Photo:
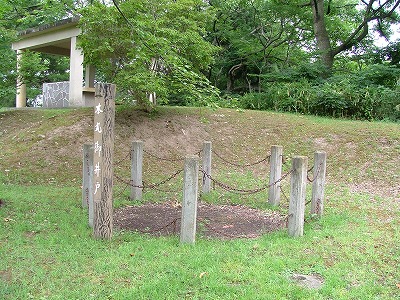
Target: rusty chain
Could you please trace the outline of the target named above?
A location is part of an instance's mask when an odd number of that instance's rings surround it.
[[[313,178],[311,180],[308,174],[309,173],[314,169],[314,166],[310,168],[307,172],[307,181],[311,183],[315,181],[318,176],[320,172],[322,167],[322,163],[320,163],[317,169],[317,171]]]
[[[214,155],[225,163],[229,165],[232,165],[236,167],[249,167],[257,165],[266,161],[269,161],[271,155],[269,155],[266,157],[260,160],[253,163],[241,164],[229,161],[224,158],[214,150],[213,153]]]
[[[281,185],[279,187],[281,192],[285,199],[285,200],[289,202],[290,201],[283,189]]]
[[[156,188],[170,181],[176,177],[181,173],[183,172],[183,169],[180,169],[170,176],[164,180],[158,183],[152,184],[148,184],[150,185],[144,187],[142,188],[147,188],[152,189]]]
[[[129,181],[122,178],[115,174],[113,175],[117,178],[116,179],[132,187],[135,187],[145,189],[152,189],[157,190],[158,187],[165,184],[173,179],[183,172],[183,169],[180,169],[170,176],[160,182],[151,184],[144,184],[144,183],[141,185],[133,185],[131,180],[129,180]],[[166,192],[170,192],[172,191],[166,191],[160,190],[159,191]],[[177,192],[175,191],[174,191],[173,192]]]
[[[116,196],[113,197],[115,198],[119,198],[126,190],[129,185],[130,184],[125,184],[125,185],[121,190]]]
[[[131,160],[131,153],[129,152],[125,157],[118,161],[114,163],[115,166],[119,166],[120,164],[126,160],[127,160],[128,156]]]
[[[216,185],[227,191],[231,192],[235,192],[239,194],[246,195],[255,194],[260,192],[270,187],[275,185],[283,180],[293,172],[293,170],[290,171],[285,174],[280,178],[274,182],[270,184],[254,189],[250,189],[248,190],[244,189],[240,189],[232,187],[225,183],[218,181],[209,174],[203,170],[201,168],[199,172],[203,173],[203,178],[206,178],[205,177],[209,179]]]
[[[160,185],[154,186],[154,185],[149,188],[149,189],[154,190],[159,192],[168,193],[175,193],[175,194],[181,191],[183,189],[180,187],[175,190],[171,190],[163,189],[159,188]],[[144,182],[143,181],[143,185],[146,186]]]
[[[280,155],[282,156],[282,164],[284,165],[288,165],[288,160],[284,155]]]

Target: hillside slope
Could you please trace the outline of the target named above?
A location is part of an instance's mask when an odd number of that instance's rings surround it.
[[[306,116],[255,111],[240,111],[224,109],[212,110],[204,108],[160,107],[157,112],[150,115],[132,108],[118,107],[116,114],[115,141],[115,162],[125,161],[129,155],[130,144],[136,138],[144,141],[146,151],[160,157],[179,157],[196,153],[201,149],[203,141],[209,140],[213,142],[213,149],[231,161],[244,162],[253,162],[265,157],[269,153],[271,145],[283,145],[285,159],[290,163],[290,158],[295,155],[307,155],[312,165],[314,150],[325,150],[328,156],[327,178],[329,183],[348,186],[351,190],[389,197],[399,201],[400,159],[400,125],[391,123],[375,123],[321,118]],[[91,142],[93,134],[93,112],[91,108],[58,110],[31,109],[0,111],[0,181],[25,184],[44,184],[81,185],[82,144]],[[158,173],[168,175],[171,171],[161,165],[153,164],[149,168]]]

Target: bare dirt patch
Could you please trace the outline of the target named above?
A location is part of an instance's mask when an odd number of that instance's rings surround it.
[[[308,275],[302,274],[294,274],[293,273],[292,278],[299,286],[311,289],[319,289],[323,286],[324,282],[324,278],[321,275],[317,274]]]
[[[198,207],[197,232],[202,236],[222,239],[245,238],[255,238],[267,233],[285,228],[286,224],[286,217],[272,211],[263,211],[239,205],[235,206],[221,205],[216,205],[201,203]],[[149,203],[139,206],[129,206],[119,209],[114,212],[114,225],[120,229],[138,231],[136,232],[146,233],[158,236],[179,234],[180,228],[181,207],[172,202],[166,202],[162,203]]]

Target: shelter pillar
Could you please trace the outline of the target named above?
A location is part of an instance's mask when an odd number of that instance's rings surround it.
[[[26,107],[26,85],[23,81],[22,75],[18,74],[17,79],[16,101],[16,106],[17,108]],[[22,50],[17,50],[17,72],[19,73],[21,65],[20,61],[22,56],[23,52]]]
[[[83,75],[83,55],[82,50],[77,47],[77,36],[73,36],[71,39],[70,62],[69,97],[69,106],[81,106],[84,104],[82,95]]]
[[[94,87],[95,77],[95,70],[94,66],[87,64],[85,68],[85,85],[83,85],[87,88],[92,88]]]

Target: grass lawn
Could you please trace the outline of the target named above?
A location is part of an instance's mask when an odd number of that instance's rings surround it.
[[[177,108],[161,108],[158,114],[150,116],[138,111],[122,108],[117,111],[115,161],[120,163],[114,171],[122,176],[129,173],[129,162],[124,162],[132,139],[137,138],[144,140],[146,149],[163,157],[196,152],[203,140],[212,140],[214,150],[238,161],[255,161],[265,155],[273,144],[283,145],[285,156],[306,155],[311,159],[314,151],[325,150],[328,154],[328,168],[324,216],[320,220],[306,216],[304,237],[289,238],[285,229],[254,239],[217,240],[199,237],[194,246],[181,245],[177,236],[161,237],[116,230],[111,241],[94,240],[87,224],[87,211],[81,208],[80,180],[82,156],[81,145],[92,138],[92,110],[16,110],[0,112],[0,261],[0,299],[400,299],[400,202],[399,191],[400,125],[388,123],[374,123],[263,112]],[[227,166],[215,166],[215,176],[248,186],[265,180],[264,169],[228,171]],[[267,197],[260,195],[243,198],[225,193],[211,195],[207,201],[221,203],[243,203],[262,209],[270,209],[265,203]],[[321,289],[311,289],[298,286],[292,279],[293,274],[317,274],[325,280]],[[173,173],[172,167],[148,160],[144,167],[150,180],[157,181]],[[180,195],[167,195],[160,192],[146,195],[144,201],[180,200]],[[118,183],[115,189],[115,205],[120,207],[128,203]],[[283,200],[278,211],[286,212],[287,203]]]

